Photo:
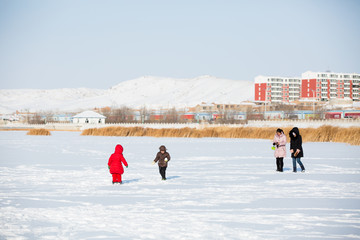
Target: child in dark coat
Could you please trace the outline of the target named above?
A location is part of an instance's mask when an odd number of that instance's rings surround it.
[[[162,175],[162,180],[166,180],[166,169],[168,165],[168,161],[170,161],[170,155],[167,151],[166,153],[166,148],[163,144],[159,149],[160,150],[157,154],[153,162],[154,165],[157,161],[158,162],[159,170],[161,177]]]
[[[112,176],[113,180],[112,182],[113,184],[116,183],[122,184],[122,176],[121,176],[124,172],[124,170],[122,164],[124,164],[128,169],[128,164],[125,159],[123,155],[123,147],[119,144],[115,146],[115,151],[110,157],[108,163],[108,167]]]

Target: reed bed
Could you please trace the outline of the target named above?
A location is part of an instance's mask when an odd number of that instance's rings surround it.
[[[51,135],[50,131],[45,129],[30,129],[27,133],[27,135],[42,135],[47,136]]]
[[[173,129],[159,129],[136,127],[107,127],[96,129],[98,128],[84,130],[81,135],[104,136],[140,136],[163,137],[201,138],[205,137],[218,138],[244,138],[267,139],[273,139],[276,129],[267,127],[262,128],[246,127],[233,128],[227,127],[215,127],[200,129],[187,128]],[[304,142],[339,142],[348,143],[354,145],[360,145],[360,127],[343,128],[330,126],[323,126],[318,128],[301,128],[300,131]],[[283,128],[289,142],[289,133],[292,128]]]

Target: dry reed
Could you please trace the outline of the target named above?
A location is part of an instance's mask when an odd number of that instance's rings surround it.
[[[27,133],[27,135],[43,135],[47,136],[51,135],[50,131],[45,129],[30,129]]]
[[[91,129],[84,130],[81,135],[104,136],[140,136],[163,137],[204,138],[202,137],[220,138],[246,138],[269,139],[273,139],[276,129],[267,127],[262,128],[246,127],[233,128],[227,127],[215,127],[200,129],[187,128],[175,129],[159,129],[136,127],[105,127],[107,128]],[[323,126],[318,128],[301,128],[300,131],[304,142],[339,142],[348,143],[354,145],[360,145],[360,127],[344,128],[329,126]],[[289,142],[289,132],[292,128],[283,128],[285,134]]]

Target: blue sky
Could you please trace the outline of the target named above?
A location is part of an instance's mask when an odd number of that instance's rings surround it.
[[[336,0],[241,1],[221,0],[193,1],[183,0],[175,1],[141,0],[123,1],[63,0],[59,1],[41,0],[26,1],[12,0],[0,0],[0,89],[31,88],[47,89],[58,88],[74,88],[81,87],[105,89],[124,81],[146,75],[179,78],[190,78],[202,75],[210,75],[237,80],[252,80],[258,75],[300,76],[302,72],[309,70],[315,71],[354,72],[360,73],[360,1]]]

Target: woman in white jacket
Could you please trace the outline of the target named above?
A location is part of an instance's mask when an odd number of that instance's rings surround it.
[[[273,144],[275,147],[275,151],[274,155],[276,159],[277,170],[275,171],[283,172],[283,167],[284,165],[283,160],[286,156],[286,137],[282,129],[277,129],[276,133],[273,140]]]

